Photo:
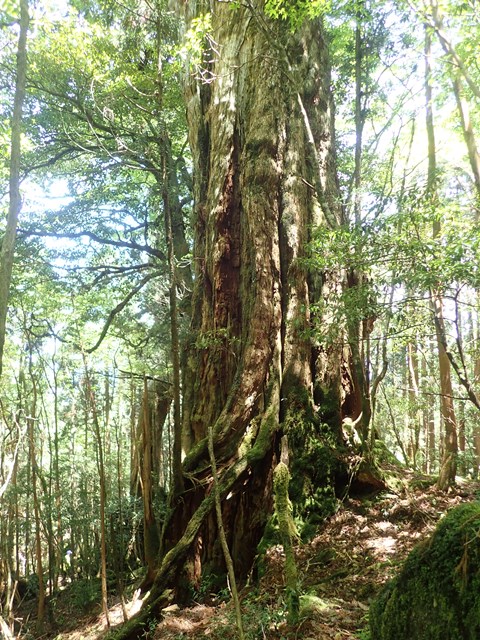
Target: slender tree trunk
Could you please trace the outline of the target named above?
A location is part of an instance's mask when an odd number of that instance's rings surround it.
[[[140,450],[140,425],[136,422],[137,406],[137,388],[132,376],[130,383],[130,443],[130,495],[133,497],[139,497],[141,494],[141,473]]]
[[[75,570],[76,558],[75,551],[76,553],[76,546],[77,532],[73,521],[70,526],[70,543],[69,566],[70,578],[73,583],[76,574]],[[74,472],[71,475],[70,488],[70,501],[73,508],[76,503],[76,497],[81,487],[76,486]],[[70,437],[70,452],[72,468],[73,470],[76,465],[75,431],[72,429]]]
[[[453,391],[451,379],[450,364],[444,345],[443,337],[445,334],[441,297],[437,295],[434,298],[434,308],[438,350],[440,379],[441,399],[440,405],[444,428],[445,433],[444,438],[444,446],[443,457],[440,472],[439,479],[437,484],[438,488],[443,490],[455,483],[458,449],[457,426],[453,402]]]
[[[365,56],[365,45],[363,37],[363,25],[365,8],[363,0],[357,0],[356,4],[355,49],[355,145],[353,183],[354,189],[354,201],[353,206],[355,227],[359,232],[362,222],[362,169],[363,147],[363,133],[365,122],[365,108],[366,96],[364,60]],[[369,442],[369,431],[371,416],[371,403],[369,381],[366,365],[366,349],[369,333],[368,322],[360,319],[354,315],[353,320],[349,319],[348,326],[349,339],[352,361],[352,373],[354,377],[354,385],[356,392],[355,401],[349,409],[349,418],[360,423],[360,430],[363,446],[367,449]],[[362,289],[366,283],[365,274],[357,268],[348,273],[346,287]],[[355,259],[361,263],[363,248],[360,241],[355,244]]]
[[[17,422],[18,433],[17,442],[11,444],[13,458],[8,469],[5,469],[4,460],[5,451],[2,447],[2,485],[0,489],[0,505],[6,500],[8,506],[3,508],[7,515],[0,524],[0,600],[2,604],[1,610],[12,630],[14,625],[13,604],[15,589],[19,575],[18,556],[18,548],[15,548],[15,540],[18,545],[18,534],[20,525],[18,515],[18,496],[17,479],[19,450],[23,435]],[[9,485],[12,491],[6,494]]]
[[[173,420],[174,430],[172,464],[173,488],[172,495],[177,496],[183,491],[182,456],[181,393],[181,380],[180,347],[177,294],[177,288],[181,286],[191,288],[192,282],[190,265],[185,265],[180,276],[176,260],[181,261],[190,252],[185,237],[182,207],[179,203],[177,174],[172,155],[171,143],[167,133],[165,133],[161,153],[161,168],[156,177],[161,187],[169,277],[169,297],[172,375],[173,383]],[[162,28],[160,3],[156,2],[157,16],[157,44],[156,105],[158,117],[162,118],[163,98],[163,63],[161,41]],[[191,296],[187,295],[186,300]]]
[[[405,411],[403,417],[403,430],[402,439],[404,444],[404,448],[407,454],[408,466],[413,467],[413,457],[411,431],[411,419],[410,398],[411,396],[409,386],[410,381],[409,368],[409,347],[407,343],[402,349],[402,375],[403,403],[405,407]]]
[[[465,403],[462,401],[459,408],[458,436],[458,446],[460,457],[458,466],[459,470],[459,474],[463,477],[466,477],[467,472],[466,461],[466,428],[465,407]]]
[[[55,536],[53,526],[53,515],[54,493],[53,487],[54,481],[54,474],[53,470],[54,462],[54,449],[51,431],[48,426],[48,449],[49,461],[48,484],[45,479],[46,490],[47,531],[48,539],[48,591],[51,596],[56,586],[56,580],[57,566],[56,559]]]
[[[461,57],[456,50],[443,27],[443,20],[437,0],[431,0],[430,3],[431,14],[429,26],[432,26],[438,37],[440,44],[449,58],[453,66],[457,67],[460,75],[464,78],[473,94],[478,99],[480,99],[480,89],[478,85],[470,75]]]
[[[476,291],[477,305],[477,310],[476,319],[474,327],[475,335],[475,349],[474,378],[478,385],[480,382],[480,293]],[[477,419],[474,424],[473,429],[474,468],[474,477],[478,478],[480,467],[480,425]]]
[[[457,439],[457,428],[453,400],[453,392],[451,379],[450,362],[445,347],[445,327],[443,313],[443,303],[441,291],[432,288],[431,297],[437,341],[441,396],[441,413],[445,430],[444,453],[437,485],[439,489],[445,489],[455,482],[458,446]],[[426,109],[426,121],[428,144],[428,166],[427,191],[433,207],[438,199],[436,183],[437,179],[436,150],[432,105],[431,68],[431,38],[428,28],[425,26],[425,87]],[[438,236],[441,230],[440,223],[434,223],[433,236]]]
[[[33,393],[32,398],[32,402],[27,420],[28,426],[32,489],[35,527],[35,544],[36,572],[38,580],[38,599],[36,628],[39,635],[43,633],[45,613],[45,587],[43,573],[41,527],[40,501],[39,500],[37,479],[38,475],[34,429],[37,411],[37,386],[32,368],[32,364],[30,360],[30,375]]]
[[[172,402],[172,394],[170,388],[165,388],[165,385],[158,383],[155,386],[154,437],[153,438],[153,460],[155,476],[157,480],[157,488],[160,494],[166,495],[167,489],[167,482],[166,465],[164,451],[164,430],[168,428],[168,423],[167,419],[170,414],[170,409]]]
[[[421,423],[419,412],[419,381],[418,360],[417,347],[416,343],[409,342],[407,346],[408,379],[408,411],[409,441],[413,469],[417,470],[417,456],[419,448],[419,439]]]
[[[20,190],[21,134],[22,124],[22,112],[25,93],[27,62],[27,36],[29,24],[29,11],[28,0],[20,0],[20,27],[17,52],[16,81],[13,112],[11,123],[11,141],[10,164],[9,193],[9,206],[6,231],[1,243],[0,256],[0,376],[2,372],[3,356],[5,341],[9,292],[12,270],[18,220],[22,204]]]
[[[147,574],[143,584],[144,586],[152,584],[156,567],[156,563],[159,546],[159,537],[158,526],[153,509],[152,466],[152,415],[151,407],[155,405],[150,400],[147,380],[145,377],[144,382],[144,395],[142,405],[143,409],[141,417],[142,433],[142,460],[141,471],[142,491],[144,514],[144,546],[145,562],[147,566]]]
[[[125,552],[124,535],[125,537],[124,524],[123,501],[122,479],[123,475],[122,458],[122,432],[120,420],[115,425],[116,453],[117,457],[116,463],[117,481],[118,517],[118,529],[110,539],[118,541],[117,548],[113,550],[113,556],[117,559],[116,566],[118,595],[121,603],[123,620],[128,621],[128,612],[126,607],[124,591],[124,577],[125,565],[124,567]]]
[[[105,471],[103,442],[96,402],[96,399],[92,385],[85,354],[83,354],[85,377],[88,399],[92,416],[97,447],[98,463],[98,468],[100,484],[100,518],[101,572],[102,608],[105,619],[106,627],[110,626],[108,607],[107,572],[106,531],[106,478]]]
[[[452,81],[454,93],[459,113],[463,136],[466,144],[476,192],[477,206],[477,217],[480,217],[480,155],[477,146],[473,126],[471,120],[467,101],[463,98],[461,80],[458,74]]]
[[[55,589],[59,587],[59,581],[64,568],[63,545],[62,501],[62,496],[60,484],[59,438],[59,400],[58,396],[59,392],[58,377],[59,369],[57,368],[55,358],[53,358],[52,363],[54,387],[53,385],[54,421],[54,465],[55,499],[56,521],[57,530],[56,533],[56,567],[57,568]]]
[[[364,93],[363,72],[363,61],[364,45],[362,35],[362,30],[364,14],[364,0],[357,0],[356,7],[355,46],[355,144],[354,175],[354,219],[356,227],[360,227],[362,220],[362,196],[361,192],[362,184],[362,162],[363,140],[363,132],[365,120],[364,113],[363,104],[365,97]]]
[[[26,503],[25,508],[25,520],[24,524],[25,528],[24,545],[24,575],[28,576],[30,572],[30,548],[31,526],[30,490],[32,483],[32,473],[31,456],[28,454],[26,477],[26,485],[27,489],[25,499]],[[27,397],[27,391],[26,376],[23,370],[19,378],[19,383],[21,384],[24,397]],[[35,570],[34,564],[31,569]],[[28,430],[28,422],[27,424],[27,432]]]
[[[181,413],[180,364],[180,347],[177,302],[177,271],[175,262],[173,230],[172,225],[172,214],[170,204],[170,194],[169,190],[170,182],[169,177],[171,173],[171,158],[170,149],[166,149],[164,154],[163,161],[163,202],[169,271],[169,281],[170,319],[173,380],[173,415],[174,433],[172,467],[173,483],[173,495],[178,496],[184,488],[182,468],[182,436]]]
[[[433,394],[428,392],[429,386],[429,369],[430,341],[429,339],[422,354],[421,372],[422,378],[422,388],[428,391],[424,399],[422,409],[422,421],[425,446],[424,455],[424,471],[427,475],[433,473],[435,461],[435,435],[434,412],[434,398]]]

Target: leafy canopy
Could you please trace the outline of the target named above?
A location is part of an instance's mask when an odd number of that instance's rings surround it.
[[[267,0],[265,7],[265,13],[272,18],[288,22],[292,30],[299,28],[305,19],[312,19],[324,13],[330,6],[329,0]]]

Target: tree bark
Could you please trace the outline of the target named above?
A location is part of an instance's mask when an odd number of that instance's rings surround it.
[[[142,405],[143,411],[141,416],[142,434],[142,453],[141,478],[143,505],[144,541],[144,549],[145,563],[147,567],[147,575],[144,581],[144,585],[149,585],[153,581],[159,544],[159,531],[154,512],[153,505],[152,470],[153,466],[152,459],[152,421],[151,408],[152,404],[149,400],[149,391],[147,381],[145,377],[144,382],[144,393]]]
[[[450,363],[445,342],[445,327],[443,313],[443,305],[442,292],[432,288],[430,295],[437,341],[441,396],[441,416],[443,420],[445,431],[444,450],[439,477],[437,484],[439,489],[446,489],[455,482],[458,449],[456,417],[453,401],[453,394]],[[432,105],[431,68],[431,38],[428,28],[425,26],[425,88],[426,110],[426,123],[428,143],[428,163],[427,194],[430,200],[433,207],[438,199],[437,186],[436,148]],[[435,221],[433,228],[433,237],[438,236],[441,230],[440,223]]]
[[[476,194],[477,213],[477,217],[479,216],[480,198],[480,157],[470,116],[468,104],[466,100],[462,95],[462,86],[459,72],[452,80],[453,89],[459,114],[462,131],[467,148],[471,168],[473,176]]]
[[[106,532],[106,502],[107,498],[105,465],[104,460],[104,447],[97,407],[97,403],[87,362],[85,352],[82,352],[83,359],[85,380],[88,406],[91,412],[97,449],[97,462],[100,484],[100,511],[99,515],[100,523],[100,555],[101,565],[100,569],[102,602],[102,610],[104,615],[106,627],[110,627],[108,604],[107,571]]]
[[[281,433],[288,433],[292,449],[292,484],[313,494],[329,477],[315,455],[320,440],[327,433],[339,442],[342,410],[353,390],[347,383],[348,355],[343,346],[327,349],[312,344],[310,303],[338,284],[335,273],[310,278],[302,262],[312,224],[337,224],[342,218],[335,172],[332,112],[327,51],[319,21],[308,21],[293,35],[285,24],[267,20],[258,1],[232,7],[231,3],[182,3],[186,25],[203,11],[211,10],[211,30],[206,36],[205,61],[190,74],[186,89],[189,138],[194,164],[195,234],[193,310],[183,387],[183,459],[184,491],[173,501],[162,541],[163,558],[150,595],[139,617],[121,632],[121,638],[139,637],[140,624],[166,601],[165,589],[173,584],[181,594],[181,582],[197,585],[206,573],[225,574],[225,565],[218,537],[207,430],[212,428],[213,453],[217,466],[217,491],[222,503],[221,516],[237,579],[248,575],[272,504],[272,477]]]
[[[45,608],[46,600],[45,586],[43,572],[42,552],[41,529],[41,524],[42,520],[41,515],[37,481],[38,475],[38,468],[36,458],[36,452],[34,432],[34,426],[37,419],[37,385],[32,364],[32,347],[29,340],[29,370],[32,386],[32,403],[30,409],[30,414],[27,419],[29,444],[29,454],[32,473],[32,485],[33,503],[35,527],[35,546],[36,572],[39,585],[37,611],[36,631],[41,635],[44,629]]]
[[[20,0],[20,28],[17,52],[17,69],[13,111],[11,122],[11,144],[9,190],[9,207],[6,230],[1,244],[0,257],[0,376],[2,371],[3,358],[6,330],[6,323],[9,293],[11,278],[18,220],[22,204],[20,190],[21,133],[22,123],[22,113],[25,94],[27,59],[27,36],[29,24],[28,0]]]
[[[180,369],[180,348],[178,314],[177,295],[178,278],[174,250],[173,221],[172,212],[170,204],[170,182],[169,177],[172,173],[172,159],[169,146],[164,151],[162,162],[163,168],[163,190],[162,194],[165,224],[165,232],[167,244],[169,275],[169,297],[171,344],[173,394],[173,445],[172,468],[173,494],[178,496],[183,490],[183,477],[181,468],[182,456],[181,394]]]
[[[473,429],[473,439],[474,461],[474,466],[473,475],[476,480],[478,478],[480,467],[480,426],[476,420]],[[475,342],[476,354],[474,368],[474,378],[478,385],[480,382],[480,320],[477,312],[475,327]],[[480,295],[477,291],[477,300],[480,302]],[[479,307],[480,310],[480,303]]]
[[[205,490],[209,476],[206,437],[209,423],[214,425],[215,453],[220,472],[254,442],[259,425],[268,413],[285,431],[305,428],[301,421],[314,423],[312,387],[319,384],[331,392],[335,386],[332,415],[339,420],[341,399],[340,378],[341,363],[337,353],[324,365],[323,380],[318,380],[314,351],[307,336],[310,320],[309,304],[318,294],[301,263],[307,241],[309,225],[340,219],[332,146],[332,125],[327,54],[319,22],[306,23],[294,37],[283,26],[267,22],[258,4],[235,9],[215,2],[205,60],[212,60],[199,69],[187,87],[187,113],[194,166],[196,287],[194,291],[192,332],[184,384],[183,446],[187,454],[183,470],[196,477],[183,498],[183,522],[176,522],[172,530],[181,532]],[[259,469],[250,470],[240,493],[235,491],[222,513],[237,572],[248,572],[265,519],[265,505],[258,500],[258,489],[265,493],[264,500],[270,505],[271,465],[263,463]],[[193,579],[199,579],[202,564],[212,568],[222,559],[211,519],[201,533],[202,549],[192,562]],[[273,439],[268,455],[273,460]]]
[[[417,468],[417,456],[419,449],[419,443],[421,420],[419,409],[419,381],[418,358],[416,335],[415,342],[408,342],[407,347],[408,377],[407,375],[408,385],[408,427],[409,447],[411,454],[412,467],[415,471]]]

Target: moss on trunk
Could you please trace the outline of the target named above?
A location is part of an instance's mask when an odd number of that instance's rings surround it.
[[[292,516],[292,506],[288,494],[290,475],[287,465],[282,461],[275,467],[273,480],[275,499],[275,509],[278,521],[280,536],[285,556],[285,577],[288,607],[288,620],[290,624],[295,624],[298,622],[299,610],[299,596],[297,574],[297,569],[295,560],[293,546],[293,540],[296,535],[295,527]]]
[[[264,3],[211,3],[212,14],[203,68],[187,75],[186,97],[189,137],[194,167],[195,284],[193,294],[193,314],[184,374],[183,397],[184,492],[172,501],[169,517],[163,529],[162,561],[154,582],[154,594],[146,601],[151,613],[157,608],[156,600],[169,585],[177,587],[185,565],[194,581],[206,574],[224,574],[224,562],[217,543],[218,529],[212,514],[211,472],[206,435],[211,427],[225,532],[239,579],[247,577],[271,507],[272,477],[280,431],[288,432],[294,441],[295,415],[304,417],[305,431],[299,431],[293,454],[302,449],[302,436],[311,432],[310,470],[323,466],[313,442],[321,421],[312,393],[317,383],[333,392],[329,413],[335,416],[336,429],[340,428],[341,406],[347,394],[342,392],[342,352],[317,354],[311,339],[310,303],[322,293],[307,273],[303,261],[312,225],[323,224],[327,216],[334,225],[341,217],[334,167],[331,97],[327,50],[320,21],[306,21],[294,35],[284,23],[268,20],[261,12]],[[188,25],[205,9],[205,3],[175,3]],[[311,475],[311,492],[315,493],[326,476]]]

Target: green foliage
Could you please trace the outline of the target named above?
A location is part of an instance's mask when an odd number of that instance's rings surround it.
[[[0,8],[0,28],[3,23],[9,23],[18,19],[19,13],[19,5],[18,1],[12,0],[2,0],[2,5]]]
[[[178,55],[180,59],[195,68],[201,68],[205,63],[204,56],[212,30],[212,15],[209,13],[205,13],[191,20],[190,26],[183,39],[181,47],[178,50]]]
[[[217,602],[225,601],[230,599],[230,593],[226,581],[225,575],[219,575],[213,572],[204,572],[199,583],[195,588],[190,582],[187,588],[191,593],[191,597],[194,602],[209,602],[213,600]]]
[[[239,338],[232,336],[229,327],[222,327],[209,331],[203,331],[198,333],[195,342],[195,349],[209,349],[222,351],[229,350],[239,345]]]
[[[279,634],[281,628],[285,626],[287,615],[286,603],[281,599],[276,598],[272,599],[266,594],[252,590],[242,601],[242,616],[245,638],[247,640],[256,640],[265,636],[265,631],[270,630]],[[235,640],[238,636],[238,632],[236,628],[233,608],[229,607],[224,609],[225,623],[217,625],[211,629],[210,636],[213,640]]]
[[[330,7],[330,0],[267,0],[265,4],[265,13],[272,18],[288,22],[291,30],[293,31],[299,28],[305,19],[312,19],[321,15]]]
[[[90,578],[88,579],[83,579],[75,581],[70,586],[69,593],[72,604],[77,608],[86,611],[99,602],[101,595],[101,587],[100,580],[96,578]]]
[[[427,197],[417,194],[421,186],[415,185],[404,197],[400,208],[393,202],[391,212],[359,227],[345,225],[333,230],[322,228],[315,231],[305,263],[312,272],[333,272],[345,274],[343,285],[331,291],[314,307],[313,337],[325,345],[336,343],[361,323],[388,322],[389,333],[397,339],[402,334],[407,342],[417,332],[413,318],[420,324],[432,327],[433,323],[432,310],[428,302],[432,291],[453,298],[457,306],[462,289],[478,289],[480,285],[480,267],[476,257],[480,251],[480,229],[475,220],[474,212],[462,213],[462,205],[445,194],[444,202],[433,205]],[[441,233],[433,235],[434,225],[441,227]]]
[[[365,626],[360,629],[355,636],[355,640],[372,640],[371,635],[369,623],[369,618],[368,613],[364,617],[362,621]]]
[[[480,503],[474,502],[456,507],[440,522],[430,540],[420,543],[411,553],[398,576],[388,583],[370,609],[371,640],[476,640],[480,635]]]

